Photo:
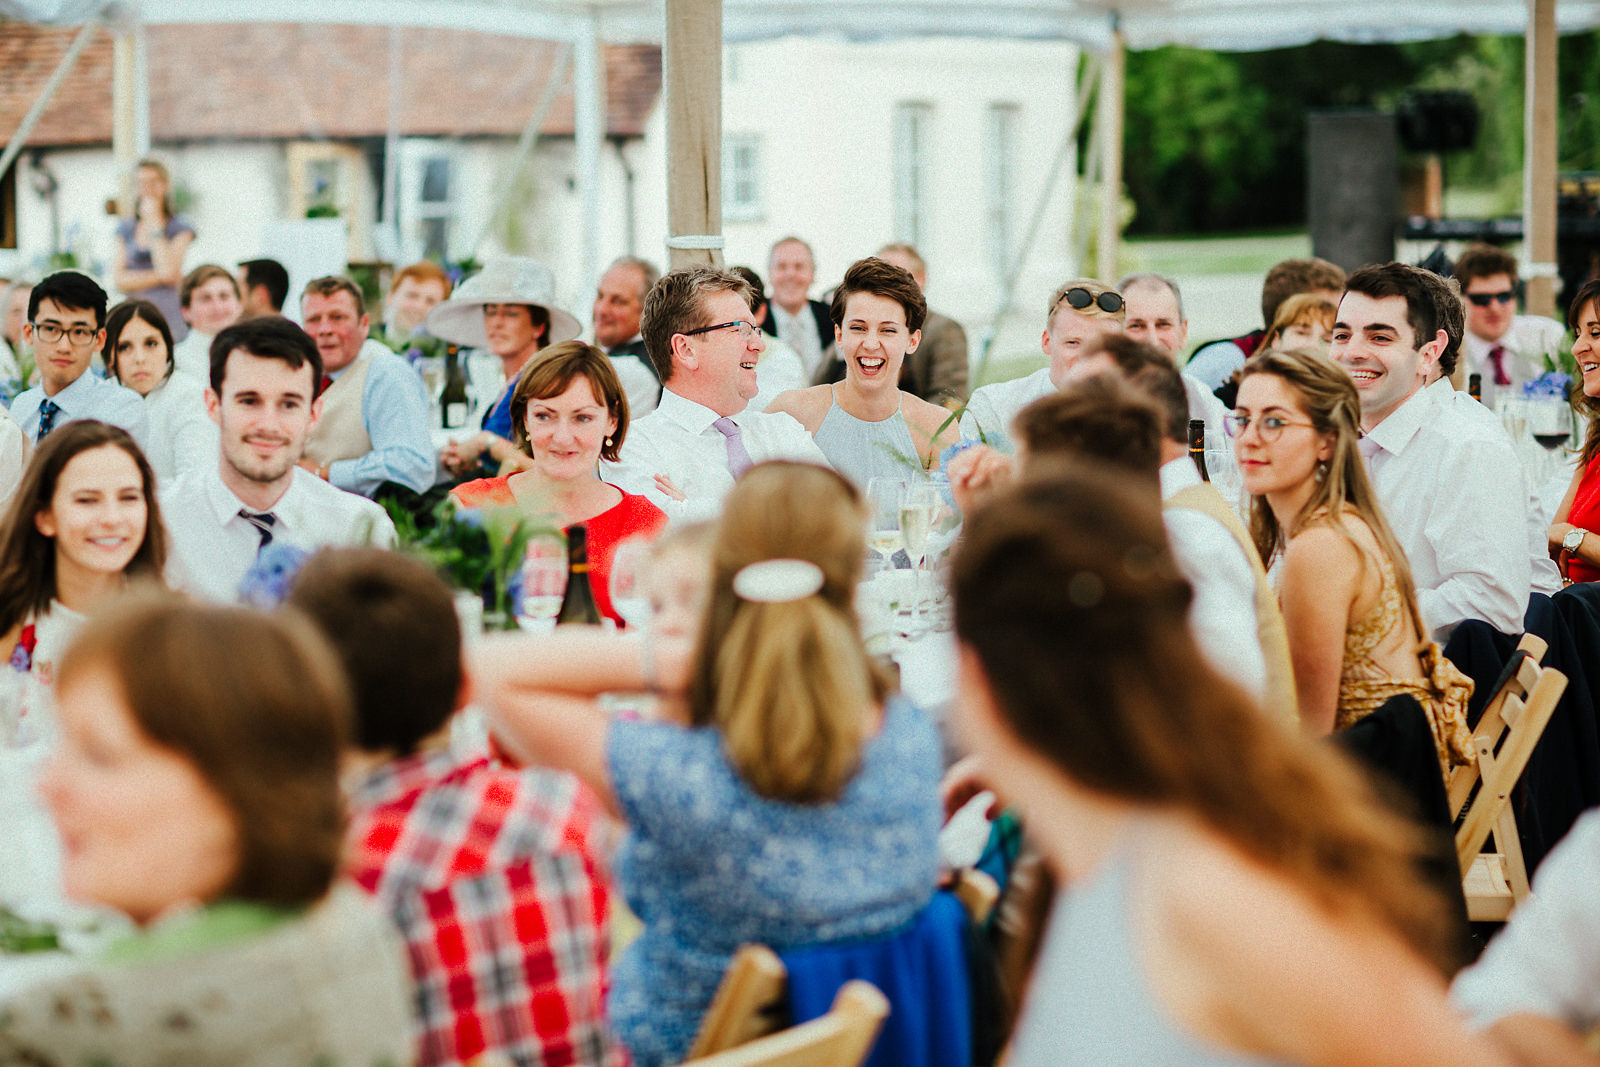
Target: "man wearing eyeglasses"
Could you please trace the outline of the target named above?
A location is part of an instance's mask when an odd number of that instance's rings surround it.
[[[107,293],[88,276],[71,270],[50,275],[35,287],[29,299],[28,320],[23,327],[23,340],[34,347],[40,383],[18,395],[9,410],[28,438],[37,444],[58,426],[73,419],[97,419],[126,429],[142,447],[146,444],[147,422],[146,408],[138,393],[90,372],[91,359],[104,343]]]
[[[1516,315],[1518,273],[1516,259],[1502,249],[1486,244],[1472,244],[1461,255],[1452,274],[1459,283],[1466,303],[1467,330],[1463,347],[1465,373],[1480,375],[1482,401],[1493,409],[1501,392],[1518,393],[1523,383],[1545,372],[1544,355],[1559,351],[1564,333],[1559,322],[1542,316]]]
[[[1029,403],[1064,387],[1077,360],[1104,336],[1123,332],[1125,309],[1121,294],[1091,279],[1079,279],[1066,282],[1051,295],[1041,345],[1049,363],[1043,368],[1025,377],[984,386],[973,392],[961,421],[962,437],[1010,451],[1009,436],[1013,417]]]
[[[751,313],[752,289],[740,275],[703,265],[674,270],[661,278],[646,296],[640,323],[647,352],[661,379],[663,390],[657,409],[629,426],[618,463],[603,464],[602,477],[626,491],[647,496],[674,520],[698,521],[714,517],[735,480],[755,463],[780,459],[830,465],[802,425],[789,415],[747,409],[758,390],[756,367],[764,348],[764,336]]]

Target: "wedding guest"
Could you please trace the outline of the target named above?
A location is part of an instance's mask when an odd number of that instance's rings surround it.
[[[403,352],[414,334],[424,329],[425,320],[434,307],[450,297],[452,286],[449,275],[438,264],[425,260],[405,266],[395,273],[385,300],[383,324],[373,330],[373,335],[396,352]]]
[[[1181,292],[1173,279],[1153,273],[1127,275],[1116,284],[1126,303],[1124,333],[1133,340],[1149,344],[1166,353],[1175,367],[1182,367],[1182,353],[1188,337],[1188,321],[1184,313]],[[1187,406],[1193,417],[1205,422],[1205,442],[1216,443],[1225,440],[1223,421],[1228,409],[1204,381],[1184,371],[1181,378],[1187,397]]]
[[[1278,560],[1279,594],[1293,658],[1301,724],[1314,735],[1348,727],[1399,694],[1414,696],[1427,714],[1442,765],[1471,763],[1472,747],[1465,714],[1472,684],[1442,654],[1423,623],[1406,556],[1388,525],[1360,458],[1360,402],[1350,377],[1337,365],[1314,353],[1267,351],[1247,361],[1231,426],[1245,487],[1250,494],[1252,527],[1262,560]]]
[[[713,548],[709,604],[691,655],[682,642],[583,632],[579,628],[484,645],[475,660],[474,681],[501,739],[528,762],[572,770],[626,822],[629,830],[616,859],[619,887],[646,927],[616,963],[609,1006],[613,1025],[639,1067],[680,1062],[728,962],[741,943],[758,942],[778,949],[881,935],[907,924],[929,901],[937,871],[940,751],[936,729],[912,704],[894,696],[864,650],[852,602],[865,555],[863,503],[843,476],[809,464],[767,463],[752,469],[729,494]],[[607,717],[589,697],[608,690],[643,688],[687,695],[690,725]]]
[[[204,382],[176,373],[170,329],[159,309],[149,301],[131,300],[119,304],[108,316],[103,354],[108,376],[144,398],[148,421],[147,457],[162,486],[188,471],[214,465],[217,454],[217,429],[206,415]]]
[[[815,259],[810,245],[797,236],[787,236],[776,242],[769,251],[768,278],[772,286],[771,313],[761,325],[766,334],[780,338],[800,354],[807,382],[817,382],[826,365],[833,338],[829,305],[809,298],[809,292],[815,280]]]
[[[450,747],[450,720],[466,699],[459,628],[451,591],[425,564],[398,553],[375,549],[329,549],[315,555],[297,575],[288,604],[311,619],[334,648],[350,681],[356,711],[353,743],[344,772],[350,816],[345,873],[381,902],[407,942],[420,1067],[498,1057],[509,1063],[608,1065],[622,1062],[604,1020],[608,888],[594,839],[602,814],[597,799],[571,775],[535,767],[505,770],[480,753],[460,754]],[[461,930],[472,935],[455,949]]]
[[[785,392],[806,387],[810,383],[806,380],[800,355],[787,343],[769,334],[764,340],[764,348],[757,365],[757,394],[748,402],[747,410],[759,412],[766,411],[777,396]],[[752,295],[751,312],[756,325],[764,327],[771,313],[771,308],[763,280],[753,269],[736,265],[729,270],[744,279],[750,286]]]
[[[901,365],[918,347],[927,308],[919,286],[906,270],[880,259],[870,258],[853,263],[836,289],[831,306],[835,345],[845,368],[843,381],[780,394],[767,411],[791,416],[804,427],[833,467],[864,488],[873,477],[916,478],[937,464],[944,448],[959,438],[956,423],[949,411],[900,388]]]
[[[393,545],[394,525],[382,507],[361,496],[339,490],[298,466],[309,433],[322,411],[318,388],[323,365],[316,345],[300,327],[280,316],[262,316],[229,326],[214,341],[207,409],[221,436],[218,463],[206,469],[192,471],[161,491],[172,545],[167,577],[172,586],[208,600],[233,601],[238,597],[241,582],[263,549],[275,541],[309,552],[326,545]]]
[[[320,354],[319,414],[305,441],[302,467],[336,488],[369,497],[398,488],[420,495],[432,486],[435,474],[432,442],[428,436],[428,401],[417,373],[405,361],[377,342],[366,343],[369,323],[361,290],[346,278],[329,276],[309,282],[301,298],[302,319]]]
[[[1274,264],[1264,276],[1261,294],[1262,326],[1241,337],[1200,344],[1183,369],[1215,389],[1222,388],[1250,356],[1263,349],[1263,341],[1284,301],[1298,294],[1309,294],[1337,304],[1346,281],[1346,271],[1331,262],[1314,257],[1307,259],[1287,259]]]
[[[136,579],[159,581],[166,558],[166,536],[155,494],[155,477],[142,453],[125,430],[92,420],[79,420],[61,426],[34,455],[0,529],[0,653],[7,661],[0,669],[0,744],[18,747],[53,739],[55,732],[50,711],[50,690],[61,654],[89,614]]]
[[[1304,349],[1327,355],[1337,310],[1336,304],[1317,294],[1296,294],[1283,302],[1256,351]],[[1215,397],[1230,410],[1236,400],[1239,381],[1242,375],[1242,366],[1215,393]]]
[[[1589,418],[1575,475],[1547,533],[1549,556],[1560,561],[1563,578],[1575,582],[1590,582],[1600,579],[1600,537],[1591,538],[1591,527],[1600,527],[1600,410],[1600,280],[1591,280],[1580,289],[1570,304],[1569,324],[1576,334],[1571,351],[1580,372],[1581,399],[1577,401],[1578,410]]]
[[[122,427],[141,445],[145,439],[149,423],[142,399],[135,393],[90,371],[93,355],[103,347],[107,294],[91,278],[74,270],[50,274],[33,289],[29,299],[28,320],[23,327],[23,339],[33,347],[38,364],[38,384],[15,397],[9,411],[32,443],[40,444],[53,429],[75,419],[95,419]]]
[[[1050,298],[1041,344],[1049,363],[1044,368],[1022,378],[981,387],[973,392],[960,423],[962,436],[965,440],[979,440],[1007,451],[1011,420],[1025,405],[1066,385],[1072,365],[1099,337],[1122,332],[1125,312],[1121,294],[1087,278],[1064,283]]]
[[[0,404],[8,405],[13,397],[32,384],[24,379],[26,368],[32,364],[32,353],[25,345],[22,335],[23,325],[27,321],[29,300],[33,286],[31,282],[14,281],[7,284],[0,296],[0,336],[4,343],[0,347]]]
[[[959,322],[930,308],[922,328],[923,338],[912,358],[903,363],[900,382],[902,389],[925,400],[952,408],[958,407],[965,401],[968,390],[968,343],[964,329]],[[906,243],[892,243],[878,250],[877,257],[909,272],[920,290],[926,291],[927,279],[926,263],[915,247]]]
[[[184,276],[183,259],[196,233],[190,220],[175,214],[172,201],[170,176],[165,165],[148,157],[137,164],[134,175],[134,216],[119,223],[116,231],[117,245],[113,269],[113,283],[128,299],[147,299],[156,305],[173,328],[177,340],[181,341],[187,330],[181,311],[178,287]]]
[[[642,322],[648,352],[664,386],[657,409],[635,422],[618,460],[601,473],[625,491],[646,496],[676,522],[713,518],[736,480],[755,463],[778,458],[827,465],[826,458],[803,427],[789,415],[747,410],[758,389],[757,363],[764,349],[764,336],[751,314],[752,294],[748,283],[736,274],[702,265],[671,271],[660,279],[646,298]]]
[[[1443,638],[1463,619],[1480,618],[1506,634],[1519,633],[1532,586],[1526,493],[1521,466],[1503,427],[1454,403],[1448,376],[1459,353],[1459,303],[1443,278],[1403,263],[1364,267],[1352,275],[1339,305],[1329,355],[1352,376],[1361,403],[1361,445],[1377,498],[1413,575],[1425,635]],[[1453,301],[1457,310],[1452,320],[1447,310]]]
[[[615,461],[626,438],[629,418],[628,404],[610,359],[596,347],[571,339],[545,350],[525,364],[515,384],[510,405],[516,448],[528,460],[526,467],[511,474],[467,482],[450,491],[462,506],[515,505],[532,514],[552,514],[564,529],[580,523],[585,527],[591,591],[601,615],[623,624],[610,598],[610,573],[618,544],[632,537],[651,537],[665,525],[667,516],[644,496],[629,493],[604,480],[597,474],[600,460]]]
[[[87,624],[60,664],[57,689],[63,740],[44,770],[40,787],[64,843],[64,885],[74,899],[122,914],[135,926],[90,958],[50,972],[0,998],[0,1049],[16,1062],[233,1065],[411,1063],[413,1058],[403,954],[388,920],[357,888],[335,885],[344,824],[338,774],[350,703],[337,663],[306,621],[164,597],[136,600]]]
[[[237,280],[242,303],[241,318],[248,318],[271,314],[282,314],[290,284],[287,269],[276,260],[268,258],[258,258],[240,263]]]
[[[430,333],[459,345],[486,349],[500,360],[503,383],[492,400],[485,405],[480,432],[447,444],[439,455],[444,468],[456,475],[499,474],[507,464],[517,470],[525,456],[513,440],[516,422],[511,413],[512,395],[520,373],[534,355],[549,345],[576,338],[582,329],[575,318],[554,305],[554,276],[541,262],[525,257],[504,257],[491,260],[484,270],[466,280],[451,299],[431,310],[425,324]]]
[[[1545,356],[1558,352],[1564,336],[1559,321],[1543,316],[1516,314],[1518,290],[1518,259],[1503,249],[1483,243],[1473,243],[1466,248],[1454,264],[1453,276],[1466,303],[1466,327],[1462,351],[1465,373],[1479,375],[1481,401],[1493,410],[1501,396],[1519,396],[1522,383],[1539,377],[1545,370]]]
[[[1188,587],[1169,554],[1157,502],[1116,471],[1081,466],[1039,471],[968,517],[953,576],[961,678],[959,728],[1061,882],[1007,1061],[1015,1066],[1148,1064],[1495,1064],[1503,1061],[1470,1037],[1447,1005],[1442,971],[1454,942],[1447,911],[1418,875],[1417,837],[1378,804],[1354,767],[1268,722],[1206,663],[1187,627]]]
[[[628,396],[630,407],[638,418],[653,410],[659,400],[660,384],[653,365],[648,357],[642,333],[641,317],[645,298],[660,276],[660,272],[650,261],[634,256],[623,256],[612,262],[600,280],[592,310],[594,343],[610,358]]]
[[[174,353],[177,371],[202,384],[208,378],[210,345],[215,336],[242,317],[243,307],[238,281],[230,271],[216,264],[203,264],[184,276],[179,292],[182,318],[189,328],[181,340],[175,344]]]

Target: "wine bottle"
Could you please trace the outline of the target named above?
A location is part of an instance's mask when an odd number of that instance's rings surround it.
[[[1468,390],[1469,394],[1472,398],[1481,402],[1482,398],[1482,375],[1476,373],[1469,375]]]
[[[567,529],[568,575],[565,593],[557,619],[557,625],[570,624],[600,625],[601,617],[594,595],[590,579],[590,566],[587,556],[587,533],[585,524],[575,523]]]
[[[470,408],[466,376],[456,345],[448,345],[445,355],[446,365],[444,382],[440,397],[443,429],[458,429],[466,424]]]
[[[1203,481],[1210,481],[1205,459],[1205,424],[1203,420],[1197,419],[1190,419],[1188,425],[1188,447],[1189,453]]]

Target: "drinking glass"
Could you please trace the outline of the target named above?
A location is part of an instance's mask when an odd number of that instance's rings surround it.
[[[1571,405],[1563,397],[1537,397],[1530,406],[1527,419],[1529,431],[1533,438],[1546,452],[1540,471],[1539,480],[1540,484],[1554,474],[1561,462],[1559,451],[1567,445],[1573,426]]]
[[[900,512],[907,490],[907,484],[903,480],[884,478],[873,478],[868,482],[866,497],[870,515],[868,530],[868,546],[888,563],[902,544],[900,521]]]
[[[609,582],[609,591],[613,607],[623,619],[628,629],[639,629],[645,625],[650,615],[650,604],[645,581],[650,555],[650,544],[642,539],[634,538],[620,542],[612,558]]]
[[[564,539],[542,534],[533,538],[528,545],[522,572],[522,604],[518,623],[536,623],[529,629],[542,629],[559,614],[565,593],[568,571],[568,561]]]
[[[904,495],[900,509],[900,530],[902,539],[913,568],[913,579],[911,601],[911,620],[913,633],[919,631],[918,621],[923,617],[922,605],[921,578],[930,536],[937,516],[945,504],[939,489],[931,484],[924,483],[910,486]]]
[[[1236,460],[1231,449],[1224,447],[1207,447],[1205,451],[1206,468],[1212,482],[1229,506],[1236,510],[1240,509],[1242,489],[1242,478],[1238,469]]]

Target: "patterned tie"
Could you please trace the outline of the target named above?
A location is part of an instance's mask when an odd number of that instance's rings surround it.
[[[723,417],[714,421],[713,426],[724,436],[729,466],[731,472],[735,480],[742,476],[753,465],[753,461],[742,441],[742,432],[736,423],[729,417]]]
[[[61,410],[59,406],[48,398],[41,402],[39,409],[40,417],[35,443],[41,443],[52,430],[56,417]]]
[[[273,532],[277,517],[271,512],[254,513],[242,508],[237,514],[256,528],[260,538],[258,549],[258,556],[273,539]]]
[[[1507,350],[1501,345],[1496,344],[1489,351],[1488,355],[1494,369],[1494,384],[1498,386],[1508,386],[1512,384],[1506,365]]]

